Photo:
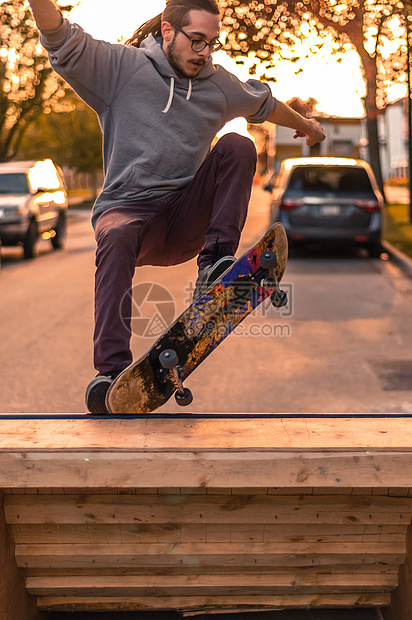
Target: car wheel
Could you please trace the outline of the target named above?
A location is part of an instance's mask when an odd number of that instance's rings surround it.
[[[382,246],[380,242],[375,242],[367,245],[366,248],[368,252],[368,254],[370,258],[379,258],[383,251],[383,250]]]
[[[34,258],[35,254],[35,249],[37,241],[38,236],[37,231],[37,226],[35,220],[31,220],[28,230],[25,237],[23,241],[24,257],[26,259],[30,259]]]
[[[59,213],[57,224],[54,230],[56,234],[51,238],[51,242],[54,249],[62,249],[65,244],[67,233],[67,219],[65,210]]]

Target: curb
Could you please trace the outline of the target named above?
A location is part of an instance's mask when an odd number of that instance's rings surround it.
[[[405,254],[399,250],[389,242],[384,240],[382,244],[383,249],[390,255],[393,261],[408,277],[412,278],[412,259]]]

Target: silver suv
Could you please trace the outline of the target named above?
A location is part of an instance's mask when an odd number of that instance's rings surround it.
[[[38,238],[50,239],[54,249],[59,249],[63,247],[66,239],[66,221],[68,202],[66,189],[61,172],[50,159],[40,161],[27,161],[4,163],[0,164],[0,237],[3,246],[8,246],[22,244],[25,258],[32,258],[35,254],[35,248]]]
[[[271,192],[271,221],[280,221],[285,227],[290,244],[338,242],[356,244],[367,248],[370,256],[378,257],[382,250],[381,245],[383,197],[379,190],[370,166],[366,161],[347,158],[322,157],[283,159],[278,175],[274,175],[265,189]]]

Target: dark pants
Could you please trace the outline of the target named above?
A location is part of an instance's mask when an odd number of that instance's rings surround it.
[[[125,295],[131,288],[135,267],[143,265],[173,265],[187,261],[198,255],[199,270],[211,264],[213,249],[217,244],[224,247],[225,254],[234,255],[238,246],[241,232],[245,223],[253,178],[256,166],[256,151],[252,141],[237,134],[227,134],[219,140],[187,187],[163,199],[128,206],[111,208],[103,213],[98,220],[96,228],[97,251],[96,256],[94,358],[96,368],[102,375],[126,368],[133,361],[130,346],[131,331],[124,317],[131,316],[131,296]],[[125,308],[125,304],[130,303],[130,308]]]

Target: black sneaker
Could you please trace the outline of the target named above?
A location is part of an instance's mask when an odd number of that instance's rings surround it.
[[[121,371],[120,371],[111,375],[98,375],[91,381],[87,387],[85,397],[86,405],[89,412],[93,414],[100,414],[104,415],[109,413],[105,403],[106,394],[110,386]]]
[[[215,281],[230,267],[231,267],[236,260],[234,256],[224,256],[212,265],[199,271],[198,277],[196,282],[195,289],[193,296],[193,302],[200,298]]]

